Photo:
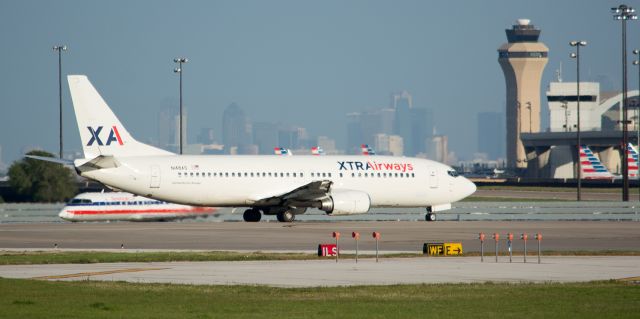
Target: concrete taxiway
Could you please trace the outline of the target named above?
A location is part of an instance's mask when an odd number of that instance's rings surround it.
[[[539,232],[543,235],[542,250],[574,251],[625,250],[640,251],[640,222],[592,221],[477,221],[455,222],[383,222],[347,221],[341,222],[303,222],[289,223],[267,222],[254,223],[236,222],[205,223],[94,223],[72,224],[68,223],[50,224],[0,224],[0,248],[24,249],[53,248],[55,243],[60,248],[87,249],[109,249],[120,248],[122,244],[127,249],[215,250],[270,251],[314,251],[319,243],[333,243],[332,232],[337,231],[342,232],[341,245],[343,249],[350,250],[355,248],[355,243],[351,237],[353,231],[361,232],[360,250],[375,250],[375,242],[371,237],[371,232],[381,232],[380,249],[384,251],[421,251],[424,242],[462,242],[464,251],[478,251],[480,247],[477,237],[480,231],[486,234],[485,250],[493,249],[492,232],[501,234],[500,248],[504,249],[506,234],[512,231],[517,239],[521,233],[529,233],[530,251],[536,245],[532,235]],[[516,251],[522,251],[522,240],[516,239],[513,246]]]
[[[26,278],[46,280],[83,280],[122,281],[144,283],[161,283],[223,285],[238,284],[296,287],[443,283],[502,282],[576,282],[613,279],[640,280],[640,257],[543,257],[541,265],[532,256],[525,265],[521,256],[509,264],[508,257],[501,257],[498,264],[488,257],[481,263],[479,257],[434,257],[381,259],[377,264],[374,259],[362,259],[356,264],[353,259],[342,259],[338,264],[333,260],[218,262],[177,262],[39,265],[0,266],[0,277],[13,278]]]

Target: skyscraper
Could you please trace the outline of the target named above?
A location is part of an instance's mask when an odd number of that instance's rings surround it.
[[[187,117],[188,119],[186,109],[183,109],[182,124],[182,144],[183,148],[188,146],[187,130],[187,122],[188,124]],[[176,145],[178,151],[180,148],[180,118],[179,114],[174,116],[174,129],[175,135],[173,141],[174,139],[174,145]]]
[[[257,122],[253,124],[253,142],[257,145],[259,154],[273,154],[274,147],[280,146],[278,138],[278,125],[274,123],[266,122]]]
[[[480,112],[477,117],[477,126],[478,130],[477,137],[477,148],[478,152],[487,154],[488,159],[495,160],[499,158],[504,158],[505,154],[505,121],[503,112]]]
[[[251,144],[250,135],[249,124],[244,112],[236,103],[232,103],[224,110],[222,122],[222,133],[223,143],[228,153],[232,147],[238,147],[239,150],[244,146]]]
[[[540,86],[541,76],[548,59],[548,48],[538,40],[541,31],[533,26],[528,19],[518,19],[517,24],[506,30],[508,43],[503,44],[498,50],[499,56],[498,60],[505,76],[506,88],[506,133],[507,167],[514,169],[523,169],[527,167],[525,150],[520,136],[520,132],[529,132],[533,133],[540,132]]]
[[[412,146],[414,145],[413,140],[412,128],[413,124],[411,110],[413,106],[412,96],[406,91],[400,92],[392,95],[392,101],[395,112],[394,130],[395,134],[401,136],[405,145],[404,154],[411,156],[415,155]]]
[[[167,150],[176,151],[177,149],[175,144],[177,140],[175,138],[176,132],[174,123],[177,112],[178,112],[176,108],[172,106],[167,106],[168,100],[165,100],[164,105],[160,109],[158,113],[157,120],[157,145],[162,148]]]
[[[414,107],[410,110],[411,122],[411,145],[404,144],[405,151],[409,156],[414,156],[421,153],[427,153],[426,146],[432,134],[433,126],[433,113],[431,109]]]

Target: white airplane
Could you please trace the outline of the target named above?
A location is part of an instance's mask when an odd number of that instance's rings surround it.
[[[364,158],[360,156],[291,156],[179,155],[138,142],[127,131],[86,77],[82,75],[69,75],[68,81],[85,157],[72,162],[79,175],[101,182],[112,188],[159,200],[197,206],[232,207],[248,207],[243,216],[245,221],[258,222],[262,215],[276,215],[279,221],[290,222],[309,208],[316,208],[324,211],[329,215],[364,214],[372,207],[426,207],[426,220],[435,220],[435,212],[450,209],[452,204],[474,193],[477,186],[446,165],[425,159],[383,156]],[[28,156],[32,158],[67,164],[68,161],[46,157]]]
[[[205,217],[214,213],[216,209],[212,207],[198,207],[176,204],[147,198],[124,192],[92,192],[80,194],[71,199],[67,204],[60,212],[58,216],[65,220],[74,222],[89,221],[166,221],[200,217]]]

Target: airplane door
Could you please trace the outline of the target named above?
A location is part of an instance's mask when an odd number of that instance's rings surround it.
[[[160,168],[157,166],[151,166],[151,170],[150,187],[153,188],[159,188],[160,186]]]
[[[438,188],[438,181],[437,170],[434,168],[428,168],[428,172],[429,176],[428,177],[429,181],[428,181],[430,189],[431,188]]]

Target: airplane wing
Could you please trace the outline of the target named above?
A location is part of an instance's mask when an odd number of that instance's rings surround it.
[[[314,181],[287,192],[266,196],[262,196],[251,203],[254,206],[298,206],[294,204],[305,202],[316,201],[324,197],[326,197],[329,192],[332,182],[328,180],[323,180],[321,181]]]

